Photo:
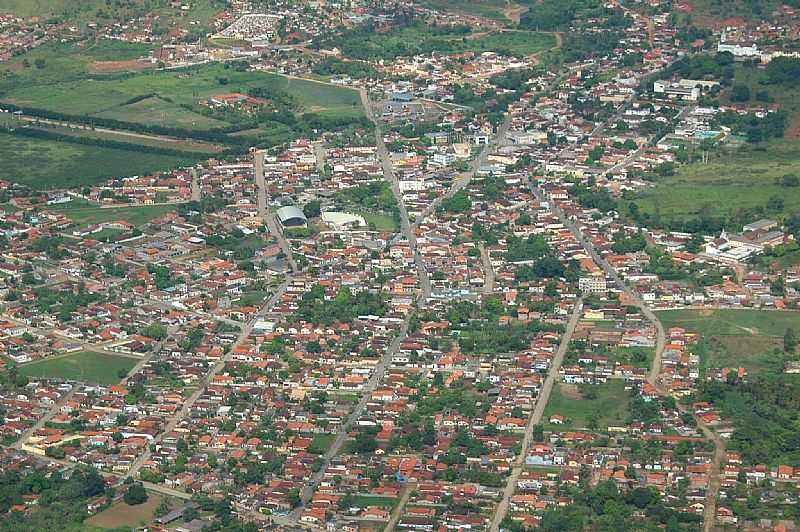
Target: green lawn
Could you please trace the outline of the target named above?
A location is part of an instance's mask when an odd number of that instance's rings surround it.
[[[152,172],[168,170],[193,163],[195,159],[166,155],[144,153],[123,149],[100,147],[52,140],[36,139],[0,132],[0,178],[27,185],[40,190],[91,185],[115,177],[148,174]]]
[[[774,355],[774,349],[782,349],[782,338],[787,328],[792,327],[800,331],[800,312],[785,312],[746,310],[721,310],[711,311],[676,310],[657,312],[665,327],[682,327],[688,331],[700,334],[705,340],[697,350],[702,359],[702,368],[736,367],[743,366],[752,374],[760,373],[783,361],[782,357]]]
[[[121,380],[118,372],[123,371],[127,372],[134,367],[137,361],[133,358],[93,352],[84,351],[78,353],[53,359],[33,362],[19,366],[19,373],[34,378],[59,378],[106,385],[117,383]]]
[[[776,179],[787,174],[800,174],[800,140],[783,139],[766,143],[763,150],[747,147],[737,153],[724,151],[713,155],[709,164],[696,163],[680,166],[674,176],[658,178],[655,186],[638,194],[635,201],[641,211],[654,215],[659,215],[663,221],[672,219],[679,221],[703,215],[728,217],[738,209],[765,206],[770,198],[774,196],[782,198],[784,202],[783,214],[800,210],[800,187],[783,187],[775,183]],[[778,214],[767,212],[771,216]]]
[[[169,205],[150,205],[134,207],[123,207],[103,208],[90,202],[79,200],[74,200],[69,203],[50,206],[50,210],[62,213],[80,226],[123,220],[137,226],[143,225],[155,218],[173,210],[175,206]]]
[[[596,398],[590,399],[580,394],[575,386],[562,383],[555,384],[544,413],[543,424],[550,429],[567,428],[588,428],[593,420],[597,425],[597,430],[604,431],[610,425],[621,425],[625,423],[629,412],[629,400],[628,393],[624,389],[625,383],[621,380],[610,380],[606,383],[595,385],[581,385],[582,390],[591,389],[596,394]],[[555,425],[548,423],[551,415],[559,415],[565,418],[563,425]]]

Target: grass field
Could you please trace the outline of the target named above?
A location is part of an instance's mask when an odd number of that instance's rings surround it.
[[[787,328],[792,327],[800,331],[800,312],[785,312],[746,310],[719,310],[713,311],[695,310],[658,311],[658,315],[665,327],[681,327],[691,332],[699,333],[705,340],[706,349],[701,351],[703,368],[734,367],[743,366],[752,374],[763,371],[776,363],[782,362],[773,353],[774,349],[782,347],[782,338]]]
[[[119,372],[123,370],[127,372],[136,365],[136,359],[108,354],[85,351],[57,358],[41,360],[19,366],[19,373],[33,378],[58,378],[107,385],[116,383],[120,381]]]
[[[362,211],[357,213],[362,215],[368,224],[374,223],[377,231],[390,231],[394,232],[399,229],[398,224],[392,216],[383,214],[378,214]]]
[[[353,506],[364,508],[370,506],[374,506],[386,508],[392,508],[398,503],[398,499],[391,497],[363,495],[355,495],[354,498]]]
[[[175,206],[169,205],[150,205],[135,207],[121,207],[103,208],[88,201],[74,200],[72,202],[50,206],[49,209],[55,212],[61,212],[79,226],[122,220],[126,221],[136,226],[143,225],[155,218],[173,210]]]
[[[152,492],[148,492],[148,500],[144,503],[139,505],[131,506],[122,501],[115,503],[110,507],[85,521],[89,525],[104,528],[119,528],[130,529],[145,525],[154,519],[156,510],[164,499],[164,497]]]
[[[621,380],[610,380],[606,383],[592,386],[597,397],[593,399],[588,399],[582,396],[575,385],[559,383],[554,386],[543,417],[543,424],[550,429],[563,428],[588,428],[592,421],[596,422],[598,430],[603,431],[610,425],[618,425],[624,423],[628,415],[628,408],[629,402],[628,393],[624,389],[625,383]],[[548,423],[551,415],[559,415],[565,418],[564,425],[555,425]]]
[[[192,164],[195,160],[170,155],[150,154],[123,149],[100,147],[50,140],[29,138],[6,133],[0,133],[0,178],[27,185],[40,190],[71,187],[94,184],[113,177],[147,174],[156,171],[161,171]]]
[[[785,201],[784,213],[794,212],[800,209],[800,187],[782,187],[775,183],[776,178],[789,174],[800,174],[800,140],[783,139],[766,143],[764,151],[746,147],[737,153],[721,153],[719,158],[712,157],[710,164],[693,163],[679,167],[674,176],[659,178],[655,187],[640,193],[635,200],[641,211],[653,214],[658,213],[663,220],[673,219],[678,220],[695,217],[702,213],[713,216],[723,216],[728,215],[740,208],[751,208],[765,205],[771,196],[779,196]]]

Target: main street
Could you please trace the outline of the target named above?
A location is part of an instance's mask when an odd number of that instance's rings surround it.
[[[517,485],[517,481],[523,470],[524,462],[533,441],[533,428],[540,423],[554,385],[559,376],[559,371],[575,330],[579,321],[583,307],[582,300],[578,299],[575,305],[558,348],[551,362],[550,368],[539,393],[533,410],[528,419],[520,451],[516,457],[512,471],[504,488],[502,498],[497,507],[490,526],[492,532],[498,531],[501,523],[507,512],[509,504]]]

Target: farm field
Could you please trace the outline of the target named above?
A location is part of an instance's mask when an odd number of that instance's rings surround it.
[[[55,212],[60,212],[72,220],[77,225],[88,225],[119,220],[124,220],[136,226],[142,225],[157,217],[174,210],[174,205],[151,205],[132,207],[117,207],[103,208],[96,204],[82,200],[74,200],[69,203],[53,205],[48,208]]]
[[[778,196],[784,200],[784,213],[796,212],[800,207],[800,187],[781,187],[775,180],[787,174],[800,174],[800,140],[784,139],[767,142],[763,150],[747,148],[738,153],[722,153],[719,158],[713,158],[709,164],[695,163],[678,167],[674,176],[658,178],[655,186],[638,194],[633,200],[642,212],[660,216],[662,221],[674,220],[678,222],[701,215],[727,217],[738,209],[765,206],[771,197]]]
[[[624,388],[625,384],[623,380],[610,380],[603,384],[581,386],[579,391],[579,386],[563,383],[558,383],[554,386],[548,403],[546,407],[542,423],[549,428],[589,428],[595,424],[596,430],[605,431],[608,425],[623,424],[628,417],[629,407],[629,400],[628,393]],[[556,425],[549,423],[549,418],[553,415],[561,415],[564,419],[564,425]],[[595,398],[585,397],[581,390],[591,390]]]
[[[117,502],[105,510],[89,518],[85,523],[92,526],[104,528],[123,528],[128,529],[138,527],[148,523],[155,518],[155,511],[161,504],[165,497],[148,491],[148,500],[142,504],[131,506],[122,501]]]
[[[188,165],[194,162],[191,158],[186,158],[169,155],[144,153],[125,149],[102,147],[45,139],[36,139],[0,132],[0,178],[27,185],[35,189],[41,190],[91,185],[113,177],[141,175]]]
[[[137,361],[135,358],[119,356],[110,354],[85,351],[72,354],[33,362],[19,366],[19,373],[32,378],[60,378],[104,385],[114,384],[121,380],[119,374],[122,370],[126,372],[134,367]]]
[[[699,351],[702,358],[702,368],[737,367],[744,367],[752,374],[764,372],[777,364],[782,364],[783,359],[774,355],[774,350],[783,348],[782,338],[787,328],[792,327],[800,331],[800,312],[787,312],[744,310],[679,310],[675,311],[659,311],[658,315],[665,327],[681,327],[690,332],[696,332],[702,335],[705,340]]]

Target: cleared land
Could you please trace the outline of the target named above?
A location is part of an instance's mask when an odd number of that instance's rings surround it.
[[[784,199],[784,213],[800,211],[800,187],[781,187],[775,180],[787,174],[800,174],[800,140],[784,139],[770,142],[760,149],[749,147],[737,152],[722,152],[708,164],[695,163],[679,167],[674,176],[659,178],[655,187],[642,192],[634,200],[642,212],[661,215],[662,220],[682,220],[703,214],[711,216],[726,216],[741,208],[763,207],[773,195]]]
[[[141,526],[148,523],[154,519],[156,510],[164,499],[164,497],[154,493],[148,492],[148,500],[144,503],[139,505],[131,506],[122,501],[115,503],[110,507],[87,520],[86,524],[98,527],[107,528],[123,528],[128,529]]]
[[[119,220],[123,220],[136,226],[142,225],[157,217],[175,209],[173,205],[150,205],[134,207],[108,207],[104,208],[91,202],[80,200],[74,200],[69,203],[50,206],[49,209],[55,212],[60,212],[72,220],[76,225],[88,225]]]
[[[543,417],[543,424],[550,429],[562,428],[587,428],[596,422],[597,430],[605,431],[608,426],[623,424],[627,418],[629,411],[629,401],[628,392],[624,390],[625,383],[621,380],[610,380],[604,384],[588,385],[581,390],[591,390],[595,397],[586,396],[574,385],[560,383],[554,386]],[[548,423],[551,415],[561,415],[564,419],[564,425],[555,425]]]
[[[109,354],[84,351],[76,354],[33,362],[19,366],[19,373],[33,378],[59,378],[106,385],[117,383],[121,380],[119,375],[121,371],[129,371],[137,363],[135,358],[119,356]]]
[[[146,174],[192,164],[195,159],[166,155],[145,153],[124,149],[101,147],[51,140],[29,138],[0,132],[0,178],[27,185],[40,190],[90,185],[115,177]]]
[[[505,21],[504,11],[506,4],[506,0],[473,0],[469,2],[465,2],[462,0],[424,0],[423,5],[428,8],[443,11],[449,11],[488,18],[492,19]]]
[[[782,364],[782,358],[773,354],[774,350],[782,348],[782,338],[787,328],[792,327],[800,331],[800,312],[788,312],[745,310],[678,310],[657,312],[665,327],[681,327],[691,332],[699,333],[706,341],[700,351],[703,368],[736,367],[744,367],[751,373],[761,372],[776,364]]]

